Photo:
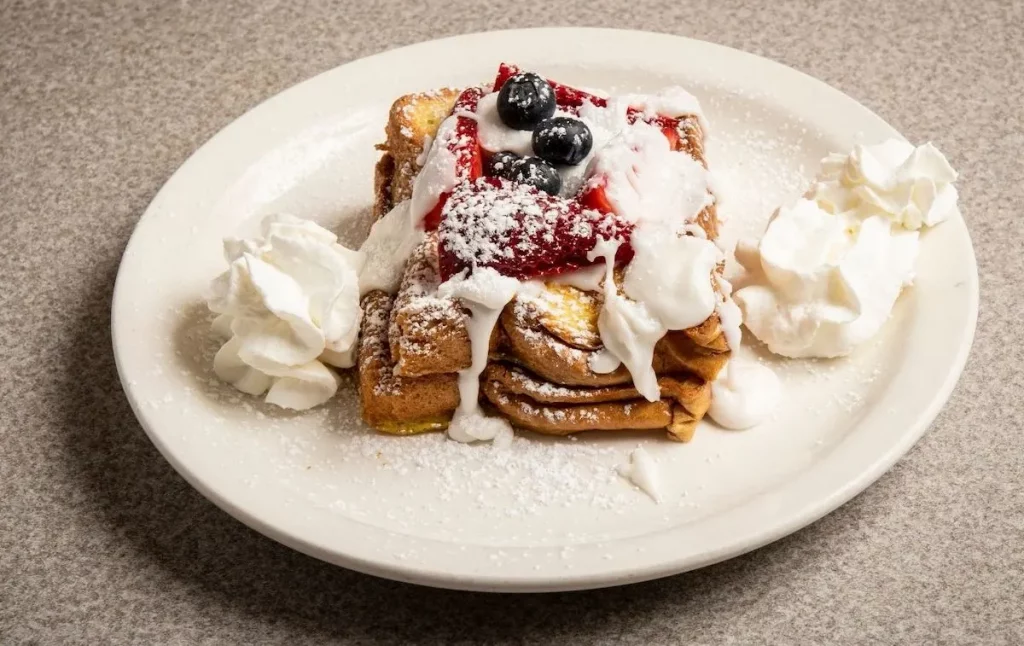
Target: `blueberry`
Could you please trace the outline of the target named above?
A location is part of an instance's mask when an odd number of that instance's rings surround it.
[[[556,107],[555,95],[548,81],[534,73],[520,73],[510,77],[498,92],[497,111],[503,123],[509,127],[518,130],[529,130],[554,114]]]
[[[511,172],[513,164],[521,157],[515,153],[508,151],[501,151],[493,154],[488,161],[486,171],[487,175],[500,178],[511,179]]]
[[[534,131],[532,137],[532,144],[535,154],[552,164],[575,165],[582,161],[591,151],[593,144],[593,136],[588,126],[583,122],[575,118],[560,116],[547,119],[540,123]]]
[[[512,164],[509,179],[515,182],[526,184],[553,195],[557,195],[561,187],[561,178],[555,168],[546,162],[536,157],[525,157],[517,160]]]

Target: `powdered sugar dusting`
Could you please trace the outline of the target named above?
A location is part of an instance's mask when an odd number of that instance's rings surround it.
[[[466,313],[455,299],[439,297],[437,291],[441,282],[439,278],[436,236],[430,236],[413,252],[404,275],[391,320],[390,338],[392,342],[392,355],[399,367],[403,369],[416,358],[431,361],[440,350],[440,345],[447,341],[437,330],[442,329],[454,329],[465,325]]]
[[[787,119],[781,121],[776,114],[765,110],[760,103],[764,98],[750,93],[714,93],[704,104],[714,116],[714,136],[708,138],[707,147],[712,188],[718,199],[718,214],[722,224],[722,247],[730,249],[736,238],[760,234],[772,211],[776,206],[800,195],[810,180],[820,158],[828,151],[820,142],[819,136],[799,121]]]
[[[579,203],[543,193],[529,186],[490,178],[458,186],[445,204],[440,227],[441,263],[442,277],[453,275],[468,267],[494,267],[505,275],[523,278],[546,274],[553,269],[570,269],[585,263],[585,255],[593,246],[597,237],[617,238],[625,234],[625,224],[614,217],[581,207]]]

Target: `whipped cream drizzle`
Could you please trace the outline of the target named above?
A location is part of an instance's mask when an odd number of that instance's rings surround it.
[[[306,409],[324,402],[336,393],[339,379],[324,363],[342,367],[353,366],[361,312],[359,302],[358,273],[363,264],[363,255],[339,245],[335,235],[313,223],[285,215],[267,217],[262,224],[262,238],[248,240],[226,239],[223,246],[230,268],[212,282],[208,307],[219,316],[213,329],[231,337],[214,358],[214,370],[218,377],[246,393],[256,395],[266,394],[266,401],[285,408]]]
[[[406,263],[412,252],[424,240],[425,232],[417,223],[422,219],[422,215],[417,219],[413,212],[411,200],[406,200],[397,205],[389,212],[374,223],[368,236],[360,249],[365,261],[359,276],[359,290],[361,296],[373,290],[382,290],[389,293],[398,291]]]
[[[831,154],[822,161],[822,173],[805,198],[777,210],[760,240],[743,240],[737,245],[736,258],[747,271],[736,297],[748,328],[775,353],[789,357],[836,357],[846,355],[881,330],[903,288],[911,284],[919,248],[918,229],[945,221],[956,208],[955,172],[932,144],[916,147],[895,138],[874,146],[856,146],[849,155]]]
[[[622,362],[630,372],[639,394],[653,402],[661,397],[652,363],[655,344],[670,330],[682,330],[701,323],[714,313],[721,300],[715,289],[713,274],[723,254],[706,236],[686,235],[701,211],[715,199],[708,191],[707,170],[688,154],[672,150],[660,129],[641,120],[629,125],[625,115],[628,103],[612,99],[608,109],[619,116],[621,130],[597,153],[591,165],[595,175],[604,182],[605,195],[619,215],[636,224],[630,241],[636,255],[624,271],[621,294],[613,276],[615,245],[600,242],[590,254],[591,259],[602,257],[606,260],[605,301],[597,323],[606,351],[595,356],[590,367],[597,372],[611,372]]]
[[[452,142],[459,137],[457,130],[457,116],[451,115],[441,123],[433,140],[428,142],[430,146],[413,184],[412,195],[410,199],[409,216],[415,226],[422,229],[423,220],[439,201],[441,195],[452,190],[458,182],[457,159],[451,148]]]
[[[635,387],[640,394],[651,402],[660,398],[660,389],[652,366],[654,347],[667,330],[651,313],[644,302],[630,299],[620,294],[614,279],[614,263],[615,253],[619,246],[619,242],[601,241],[591,253],[591,259],[604,257],[606,265],[606,275],[604,281],[604,302],[598,320],[598,327],[604,347],[602,351],[593,356],[590,365],[593,371],[599,373],[613,372],[622,363],[630,371]]]
[[[471,366],[459,372],[460,404],[448,429],[449,438],[460,442],[491,441],[510,443],[513,429],[505,419],[482,416],[479,405],[479,378],[488,362],[490,341],[494,328],[504,306],[515,297],[521,286],[520,280],[503,276],[491,268],[478,268],[469,276],[455,276],[439,286],[439,295],[448,298],[458,298],[471,312],[466,326],[471,345]]]

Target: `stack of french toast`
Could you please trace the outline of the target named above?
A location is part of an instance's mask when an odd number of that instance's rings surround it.
[[[539,292],[521,293],[505,307],[491,336],[488,363],[480,378],[480,402],[516,427],[554,436],[594,430],[665,430],[671,439],[688,442],[711,403],[710,385],[728,361],[729,349],[717,312],[690,329],[670,331],[656,344],[653,361],[661,397],[651,402],[635,390],[630,373],[623,365],[608,373],[594,372],[592,360],[604,350],[597,324],[604,297],[602,291],[590,291],[550,278]],[[429,233],[408,260],[398,293],[393,295],[377,290],[363,296],[364,315],[358,365],[362,411],[365,421],[382,432],[405,435],[446,429],[459,403],[459,372],[471,367],[471,349],[467,323],[470,312],[458,299],[439,296],[440,273],[437,232]],[[401,97],[392,106],[375,174],[375,216],[380,217],[412,194],[412,186],[428,147],[443,120],[450,115],[460,91],[445,89]],[[703,132],[695,119],[682,119],[678,127],[679,147],[704,165]],[[710,240],[718,235],[714,204],[706,207],[696,221]]]

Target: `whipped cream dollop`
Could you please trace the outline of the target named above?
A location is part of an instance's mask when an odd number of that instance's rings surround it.
[[[629,463],[616,466],[616,472],[622,477],[629,481],[646,494],[656,503],[661,503],[661,498],[658,469],[655,461],[645,449],[638,447],[629,454]]]
[[[324,364],[342,367],[353,366],[361,316],[358,273],[364,262],[363,255],[338,244],[336,235],[314,223],[286,215],[272,215],[262,221],[262,237],[248,240],[229,238],[224,241],[224,252],[230,268],[212,282],[207,306],[220,316],[214,321],[214,330],[231,336],[214,357],[215,375],[252,396],[266,393],[266,402],[290,409],[307,409],[327,401],[338,389],[338,376]]]
[[[856,145],[848,155],[831,154],[822,160],[821,175],[807,195],[829,213],[851,212],[861,218],[879,215],[889,218],[897,225],[912,230],[935,225],[947,219],[955,208],[959,193],[953,185],[958,175],[941,152],[931,142],[917,147],[901,139],[890,139],[876,145]]]
[[[742,241],[736,247],[736,258],[749,274],[744,281],[750,283],[736,292],[735,299],[742,310],[746,327],[774,353],[793,358],[843,356],[877,333],[887,319],[903,287],[911,284],[919,244],[917,232],[895,230],[884,216],[872,216],[862,220],[849,214],[830,214],[810,200],[800,199],[792,206],[778,209],[760,242]]]
[[[502,122],[497,109],[498,92],[491,92],[481,97],[478,103],[476,112],[459,112],[456,116],[465,116],[476,120],[478,125],[478,137],[480,145],[486,150],[493,151],[510,151],[522,156],[533,155],[532,140],[533,130],[518,130],[510,128]],[[556,116],[564,115],[564,111],[558,110]]]
[[[719,376],[711,385],[712,398],[708,414],[716,423],[725,428],[737,430],[753,427],[764,421],[775,409],[781,397],[782,392],[781,383],[776,374],[767,366],[748,360],[732,358]]]
[[[741,278],[744,286],[735,293],[735,302],[741,307],[745,325],[776,354],[794,358],[843,356],[876,334],[888,319],[901,290],[912,283],[919,246],[918,229],[945,221],[956,209],[955,173],[941,153],[929,143],[917,148],[903,141],[894,139],[872,146],[856,146],[849,155],[830,155],[822,161],[822,171],[807,197],[777,210],[760,240],[743,240],[736,247],[736,258],[748,273]]]

